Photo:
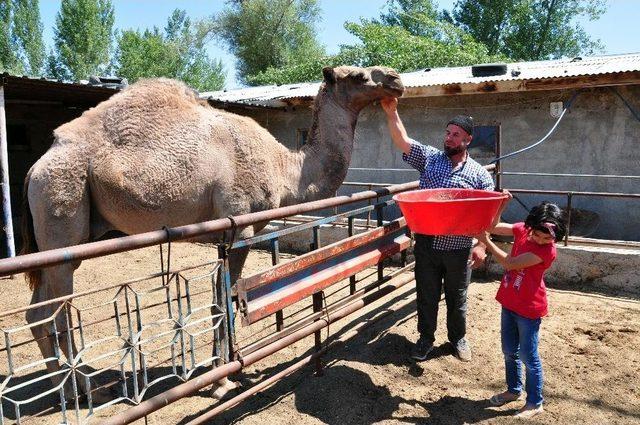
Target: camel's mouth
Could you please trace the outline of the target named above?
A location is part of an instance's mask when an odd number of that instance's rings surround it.
[[[385,91],[390,95],[394,97],[401,97],[405,90],[405,88],[399,76],[395,73],[387,75],[386,81],[383,82],[383,87]]]
[[[403,94],[405,89],[403,88],[405,87],[401,85],[400,87],[385,87],[385,90],[391,95],[395,97],[401,97]]]

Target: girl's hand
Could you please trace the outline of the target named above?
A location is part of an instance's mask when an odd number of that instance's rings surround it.
[[[499,216],[504,210],[513,197],[513,196],[508,190],[504,189],[502,190],[502,194],[507,195],[504,199],[499,210],[500,212]]]
[[[474,236],[474,238],[486,245],[488,238],[488,232],[484,231],[486,232],[482,232],[479,234]]]

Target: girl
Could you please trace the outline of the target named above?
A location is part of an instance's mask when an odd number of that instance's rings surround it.
[[[539,331],[541,318],[547,314],[547,302],[546,291],[543,275],[556,258],[556,241],[562,240],[566,230],[560,207],[545,201],[531,210],[525,221],[513,224],[498,223],[500,214],[508,202],[505,202],[496,217],[491,233],[498,235],[513,236],[514,240],[510,255],[503,251],[490,240],[487,231],[475,237],[484,244],[494,257],[506,270],[496,297],[502,306],[501,321],[501,334],[502,350],[504,354],[507,390],[491,397],[490,403],[495,406],[500,406],[519,399],[523,390],[521,374],[523,362],[526,369],[526,404],[516,413],[516,417],[529,418],[543,411],[543,375],[542,366],[538,353]]]

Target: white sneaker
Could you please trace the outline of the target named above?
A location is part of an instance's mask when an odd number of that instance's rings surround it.
[[[533,417],[545,411],[544,410],[542,405],[537,406],[529,404],[525,404],[522,408],[517,411],[514,416],[520,419],[528,419]]]

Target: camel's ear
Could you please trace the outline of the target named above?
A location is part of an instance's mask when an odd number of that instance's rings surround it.
[[[325,67],[324,66],[323,71],[324,80],[329,83],[333,83],[332,84],[336,82],[335,72],[333,68],[331,67]]]

